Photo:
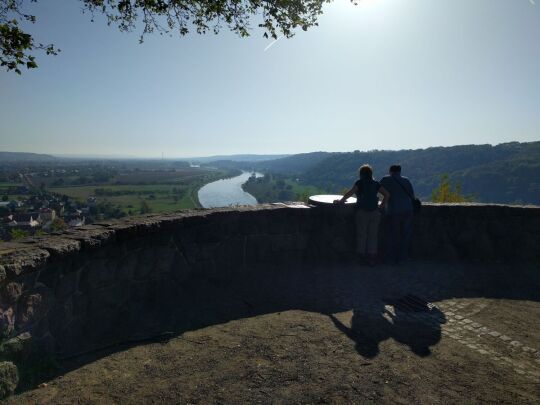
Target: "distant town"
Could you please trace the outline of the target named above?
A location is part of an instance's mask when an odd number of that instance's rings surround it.
[[[9,199],[9,194],[4,194],[0,203],[0,209],[3,215],[0,235],[3,240],[9,240],[46,232],[53,232],[63,230],[69,227],[78,227],[84,225],[87,219],[91,220],[98,217],[96,210],[96,201],[95,197],[89,197],[86,204],[81,204],[68,197],[44,193],[40,195],[33,195],[28,187],[24,186],[9,188],[6,192],[28,197],[20,199]]]
[[[13,161],[6,159],[0,164],[0,240],[7,241],[57,232],[71,228],[75,228],[98,221],[154,212],[165,212],[199,207],[196,191],[203,185],[215,180],[241,173],[234,169],[220,170],[209,167],[204,168],[182,161],[143,160],[139,161],[105,161],[65,159],[47,159],[43,158],[36,161],[26,161],[20,158]]]

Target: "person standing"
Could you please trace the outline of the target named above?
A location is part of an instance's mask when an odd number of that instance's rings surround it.
[[[387,249],[386,255],[390,261],[400,264],[407,260],[410,241],[412,233],[414,189],[409,179],[405,177],[401,176],[401,165],[392,165],[389,170],[389,174],[380,180],[380,184],[390,192],[390,197],[386,209],[386,215]]]
[[[382,194],[383,198],[381,205],[381,209],[385,207],[390,194],[381,184],[373,179],[373,172],[371,166],[365,164],[359,168],[359,179],[345,195],[339,200],[333,201],[336,203],[343,203],[355,193],[357,198],[355,214],[356,230],[356,252],[360,259],[367,260],[369,265],[374,266],[377,257],[378,237],[378,231],[381,215],[379,211],[379,199],[378,194]]]

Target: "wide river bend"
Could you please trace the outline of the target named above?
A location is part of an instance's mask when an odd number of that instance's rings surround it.
[[[250,194],[244,191],[241,186],[247,181],[252,174],[251,172],[243,172],[241,175],[231,178],[215,181],[207,184],[198,191],[198,198],[201,205],[205,208],[225,207],[237,205],[253,205],[257,204],[257,200]],[[255,173],[256,177],[261,177],[262,173]]]

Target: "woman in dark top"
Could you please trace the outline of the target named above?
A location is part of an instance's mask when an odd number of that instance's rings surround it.
[[[370,265],[374,265],[377,256],[378,234],[378,229],[381,215],[379,209],[384,209],[390,195],[386,189],[373,179],[373,172],[371,167],[367,164],[360,167],[359,172],[359,179],[347,193],[340,200],[336,200],[335,203],[343,203],[355,193],[357,199],[355,217],[357,233],[356,246],[357,253],[361,259],[367,259]],[[378,194],[382,194],[383,198],[379,208],[379,199]]]

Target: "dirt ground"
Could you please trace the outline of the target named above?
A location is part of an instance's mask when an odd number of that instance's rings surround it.
[[[102,404],[161,403],[172,404],[213,403],[419,403],[423,404],[476,403],[540,403],[540,302],[535,278],[518,291],[522,278],[515,276],[512,284],[499,278],[507,269],[487,269],[471,278],[462,278],[471,272],[472,267],[423,263],[400,268],[383,266],[373,269],[348,265],[325,270],[337,274],[347,282],[335,284],[322,276],[305,287],[314,301],[326,302],[329,297],[323,291],[330,291],[333,302],[341,300],[339,305],[295,305],[295,299],[274,284],[276,298],[292,303],[275,312],[270,306],[249,316],[243,316],[187,331],[165,340],[119,348],[64,362],[65,372],[38,388],[17,394],[7,403]],[[258,306],[257,297],[250,297],[250,305]],[[488,289],[485,285],[486,277],[494,281]],[[236,285],[236,291],[242,293],[244,287]]]

